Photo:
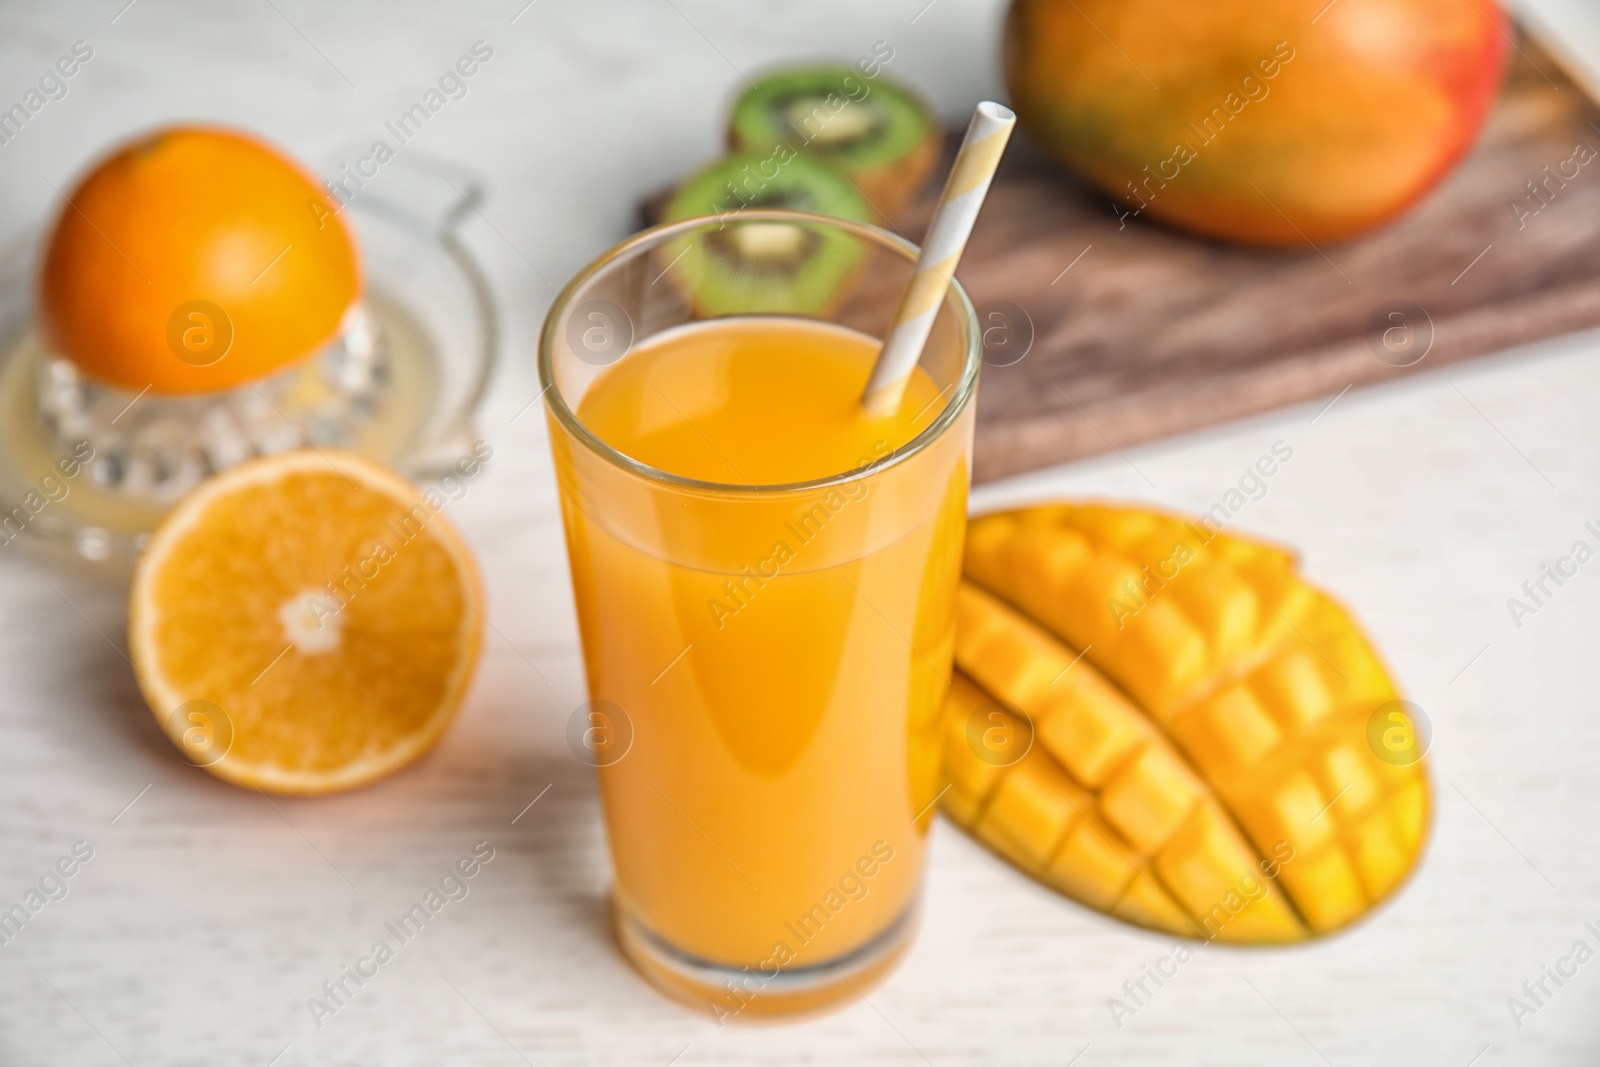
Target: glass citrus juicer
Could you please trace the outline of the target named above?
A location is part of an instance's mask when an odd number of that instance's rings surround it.
[[[13,238],[0,252],[0,546],[26,540],[95,562],[129,561],[173,501],[211,474],[254,456],[303,446],[354,449],[420,480],[444,471],[472,448],[472,414],[487,385],[496,346],[495,312],[483,275],[454,232],[482,195],[474,179],[408,157],[387,161],[378,179],[335,197],[278,152],[246,135],[207,127],[164,129],[118,148],[61,198],[51,225]]]

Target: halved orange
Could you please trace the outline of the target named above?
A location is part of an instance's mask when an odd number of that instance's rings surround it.
[[[41,264],[38,293],[40,320],[50,346],[92,378],[133,391],[187,393],[223,390],[265,376],[314,353],[331,339],[363,287],[358,251],[340,207],[309,173],[279,149],[241,131],[182,125],[155,130],[118,147],[62,197]]]
[[[470,549],[442,514],[444,498],[419,489],[372,461],[350,453],[304,449],[264,457],[229,469],[184,497],[154,532],[136,568],[129,612],[130,647],[141,690],[153,713],[186,758],[234,784],[285,793],[326,793],[370,783],[421,756],[450,724],[464,697],[482,645],[481,584]]]

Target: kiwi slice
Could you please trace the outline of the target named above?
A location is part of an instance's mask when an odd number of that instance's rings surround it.
[[[919,191],[938,158],[943,132],[924,103],[912,92],[879,76],[870,79],[850,68],[810,67],[772,73],[742,94],[734,105],[727,138],[734,149],[763,148],[779,143],[822,155],[841,168],[879,214],[890,215]]]
[[[699,216],[717,216],[719,221],[669,244],[662,251],[674,280],[689,294],[697,311],[704,315],[753,314],[820,314],[831,306],[834,296],[864,256],[863,241],[849,234],[805,222],[750,221],[738,217],[747,209],[784,209],[826,214],[861,222],[870,221],[870,207],[839,171],[819,158],[781,146],[731,154],[690,177],[678,189],[664,211],[664,220],[673,221]]]

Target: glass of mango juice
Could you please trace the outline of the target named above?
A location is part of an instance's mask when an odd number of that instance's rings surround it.
[[[614,872],[612,926],[626,957],[659,988],[708,1010],[716,1019],[815,1009],[888,972],[915,927],[926,837],[941,789],[941,712],[951,680],[955,597],[961,568],[980,345],[974,311],[960,287],[952,283],[898,411],[869,417],[859,398],[915,262],[915,247],[870,225],[791,211],[747,210],[660,226],[629,239],[582,270],[558,297],[545,322],[538,352],[590,698],[575,714],[568,738],[597,771]]]

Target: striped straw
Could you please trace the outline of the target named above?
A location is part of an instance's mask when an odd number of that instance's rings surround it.
[[[1015,123],[1015,113],[998,103],[987,101],[978,105],[932,218],[913,273],[863,394],[862,403],[869,414],[888,415],[897,409],[910,376],[920,358],[940,306],[973,227]]]

